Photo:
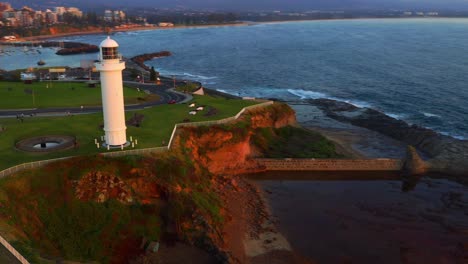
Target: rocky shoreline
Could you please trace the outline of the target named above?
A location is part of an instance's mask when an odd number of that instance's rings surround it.
[[[360,108],[348,103],[327,99],[313,99],[306,101],[310,104],[318,107],[328,117],[341,122],[368,129],[415,147],[420,153],[427,157],[424,172],[431,172],[442,173],[460,176],[468,175],[468,141],[456,139],[448,136],[442,135],[432,130],[415,125],[410,125],[403,121],[388,116],[376,110],[367,108]]]

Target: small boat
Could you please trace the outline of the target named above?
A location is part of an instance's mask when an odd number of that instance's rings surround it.
[[[37,62],[37,65],[42,66],[46,64],[45,61],[41,60]]]

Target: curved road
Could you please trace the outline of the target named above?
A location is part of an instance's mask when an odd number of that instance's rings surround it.
[[[129,105],[124,106],[126,111],[142,109],[158,105],[166,104],[172,101],[179,103],[191,100],[192,96],[170,90],[170,86],[163,83],[163,85],[157,85],[149,83],[143,83],[127,81],[124,81],[124,84],[129,87],[138,88],[141,90],[146,90],[153,94],[158,95],[161,99],[157,101],[139,104]],[[15,117],[19,115],[31,116],[32,115],[48,116],[59,115],[78,114],[102,112],[102,106],[92,106],[82,108],[78,107],[43,108],[27,109],[16,109],[0,110],[0,117]]]

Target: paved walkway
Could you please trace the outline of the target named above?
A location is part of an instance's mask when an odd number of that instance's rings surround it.
[[[3,264],[21,264],[4,246],[0,244],[0,263]]]

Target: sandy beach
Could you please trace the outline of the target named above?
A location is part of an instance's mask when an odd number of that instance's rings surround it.
[[[213,25],[204,25],[184,26],[176,25],[172,27],[145,26],[133,27],[126,28],[110,29],[110,33],[121,32],[145,31],[147,30],[169,30],[173,29],[196,28],[200,28],[221,27],[244,26],[250,25],[248,23],[242,22],[240,23],[219,24]],[[62,33],[51,35],[45,35],[35,36],[29,37],[19,38],[18,41],[37,41],[50,39],[64,37],[85,35],[104,34],[108,32],[101,29],[99,30],[94,30],[74,32],[66,33]]]

